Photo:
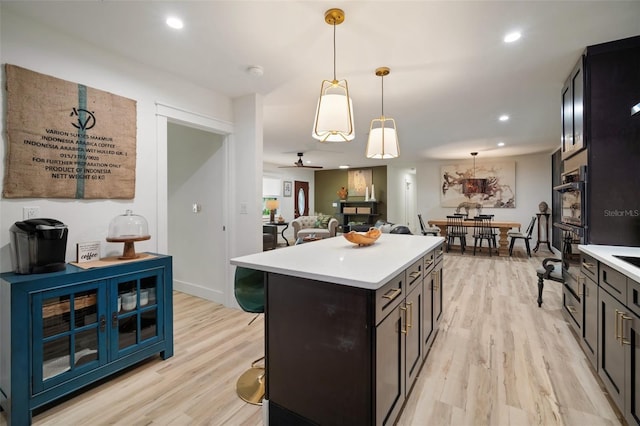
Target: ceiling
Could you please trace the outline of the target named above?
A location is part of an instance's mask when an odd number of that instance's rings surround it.
[[[389,164],[408,167],[427,159],[470,159],[470,152],[478,150],[480,158],[550,152],[560,144],[560,89],[585,46],[640,34],[640,0],[630,1],[262,1],[1,1],[2,8],[143,64],[165,71],[233,98],[259,92],[264,98],[264,162],[279,165],[292,165],[300,151],[313,164],[335,169],[340,165],[359,167]],[[354,106],[356,137],[351,143],[321,144],[310,137],[321,81],[333,77],[333,28],[324,21],[324,12],[334,6],[345,10],[345,22],[336,27],[336,78],[347,79]],[[392,71],[384,80],[384,113],[397,121],[401,157],[391,160],[368,160],[364,156],[370,120],[381,115],[381,82],[374,69],[386,65]],[[184,22],[183,30],[173,30],[164,24],[168,15],[180,17]],[[506,32],[520,30],[523,38],[509,45],[502,40]],[[256,64],[265,72],[260,78],[246,71]],[[511,119],[502,123],[497,118],[506,113]]]

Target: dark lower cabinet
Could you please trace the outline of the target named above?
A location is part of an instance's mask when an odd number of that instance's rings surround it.
[[[595,367],[597,362],[598,332],[598,284],[583,273],[580,278],[582,310],[581,344],[591,364]]]
[[[273,424],[372,425],[391,425],[396,422],[422,366],[429,348],[424,342],[432,343],[442,314],[442,245],[421,258],[376,291],[273,273],[267,273],[266,345],[267,388],[266,397],[269,402],[269,419]],[[438,262],[425,262],[430,257]]]
[[[620,313],[624,311],[624,306],[605,291],[600,290],[600,316],[599,339],[599,374],[603,381],[611,397],[620,408],[624,407],[625,359],[625,349],[620,338]]]
[[[626,397],[625,404],[625,417],[629,424],[640,424],[640,317],[632,312],[627,315],[628,319],[624,319],[624,330],[625,336],[628,336],[628,347],[625,362],[625,367],[627,374],[625,385],[625,393]]]
[[[406,368],[406,339],[403,334],[404,326],[403,320],[404,312],[401,308],[407,309],[399,305],[376,327],[376,381],[375,385],[376,393],[376,424],[392,424],[400,412],[404,402],[406,378],[404,372]]]
[[[623,414],[628,424],[640,424],[640,398],[638,394],[640,382],[640,284],[605,264],[600,263],[599,268],[597,326],[597,371],[612,400]],[[588,346],[583,345],[585,352],[589,356]],[[588,277],[585,282],[591,287],[591,281]]]

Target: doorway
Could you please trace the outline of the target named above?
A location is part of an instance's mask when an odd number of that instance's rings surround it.
[[[173,256],[174,289],[210,300],[219,300],[225,291],[225,251],[223,225],[223,205],[220,201],[223,197],[221,186],[214,183],[224,182],[224,136],[174,123],[167,123],[167,189],[168,211],[168,254]]]
[[[309,216],[309,183],[301,181],[294,181],[294,218],[301,216]]]
[[[158,177],[156,181],[158,221],[156,231],[158,252],[172,254],[175,289],[230,306],[234,303],[233,288],[229,283],[232,275],[229,263],[229,244],[224,225],[229,218],[225,205],[219,201],[228,199],[228,145],[233,129],[232,124],[156,102],[156,130],[158,151],[157,162]],[[194,163],[189,163],[194,155],[187,155],[185,147],[178,138],[169,139],[169,127],[175,125],[174,129],[195,136],[196,141],[202,138],[204,147],[196,148],[208,153]],[[195,246],[201,247],[206,256],[205,261],[184,254],[181,245],[193,243],[194,247],[189,246],[187,250],[190,254]],[[184,190],[182,198],[172,198],[170,213],[169,202],[169,191],[170,185],[172,194],[176,191]],[[181,172],[174,176],[169,183],[169,168]],[[210,205],[206,200],[215,199],[220,211]],[[192,176],[204,175],[202,183]],[[201,231],[208,228],[208,235]],[[181,178],[186,183],[178,184]],[[213,223],[205,223],[211,218]],[[205,267],[206,262],[212,265]]]

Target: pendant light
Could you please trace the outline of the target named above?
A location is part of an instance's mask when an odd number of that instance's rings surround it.
[[[384,116],[384,85],[383,83],[384,77],[390,73],[390,68],[386,67],[381,67],[376,69],[375,74],[381,78],[382,86],[382,91],[381,114],[380,118],[374,119],[371,122],[366,151],[366,158],[382,159],[397,158],[399,155],[399,147],[395,120]]]
[[[486,179],[478,178],[475,177],[475,158],[478,153],[476,152],[471,152],[473,159],[473,178],[468,178],[463,180],[462,184],[463,194],[469,197],[474,194],[481,194],[486,192]]]
[[[333,26],[333,80],[323,80],[317,105],[312,134],[312,137],[322,142],[348,142],[354,139],[355,136],[354,129],[352,101],[349,95],[348,85],[346,80],[337,81],[336,76],[336,55],[335,40],[336,26],[342,23],[345,17],[344,12],[340,9],[335,8],[325,11],[325,22]]]

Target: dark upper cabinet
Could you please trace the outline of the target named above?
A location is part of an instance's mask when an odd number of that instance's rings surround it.
[[[561,145],[562,159],[565,160],[585,148],[584,129],[583,125],[584,109],[584,56],[583,54],[566,81],[562,91],[562,106],[561,110],[562,118],[562,132]]]
[[[562,93],[562,155],[564,172],[582,165],[587,165],[586,204],[585,244],[593,244],[631,246],[640,246],[640,199],[637,192],[640,187],[640,173],[637,168],[640,163],[640,114],[632,115],[632,109],[640,100],[640,36],[588,46],[566,81]]]

